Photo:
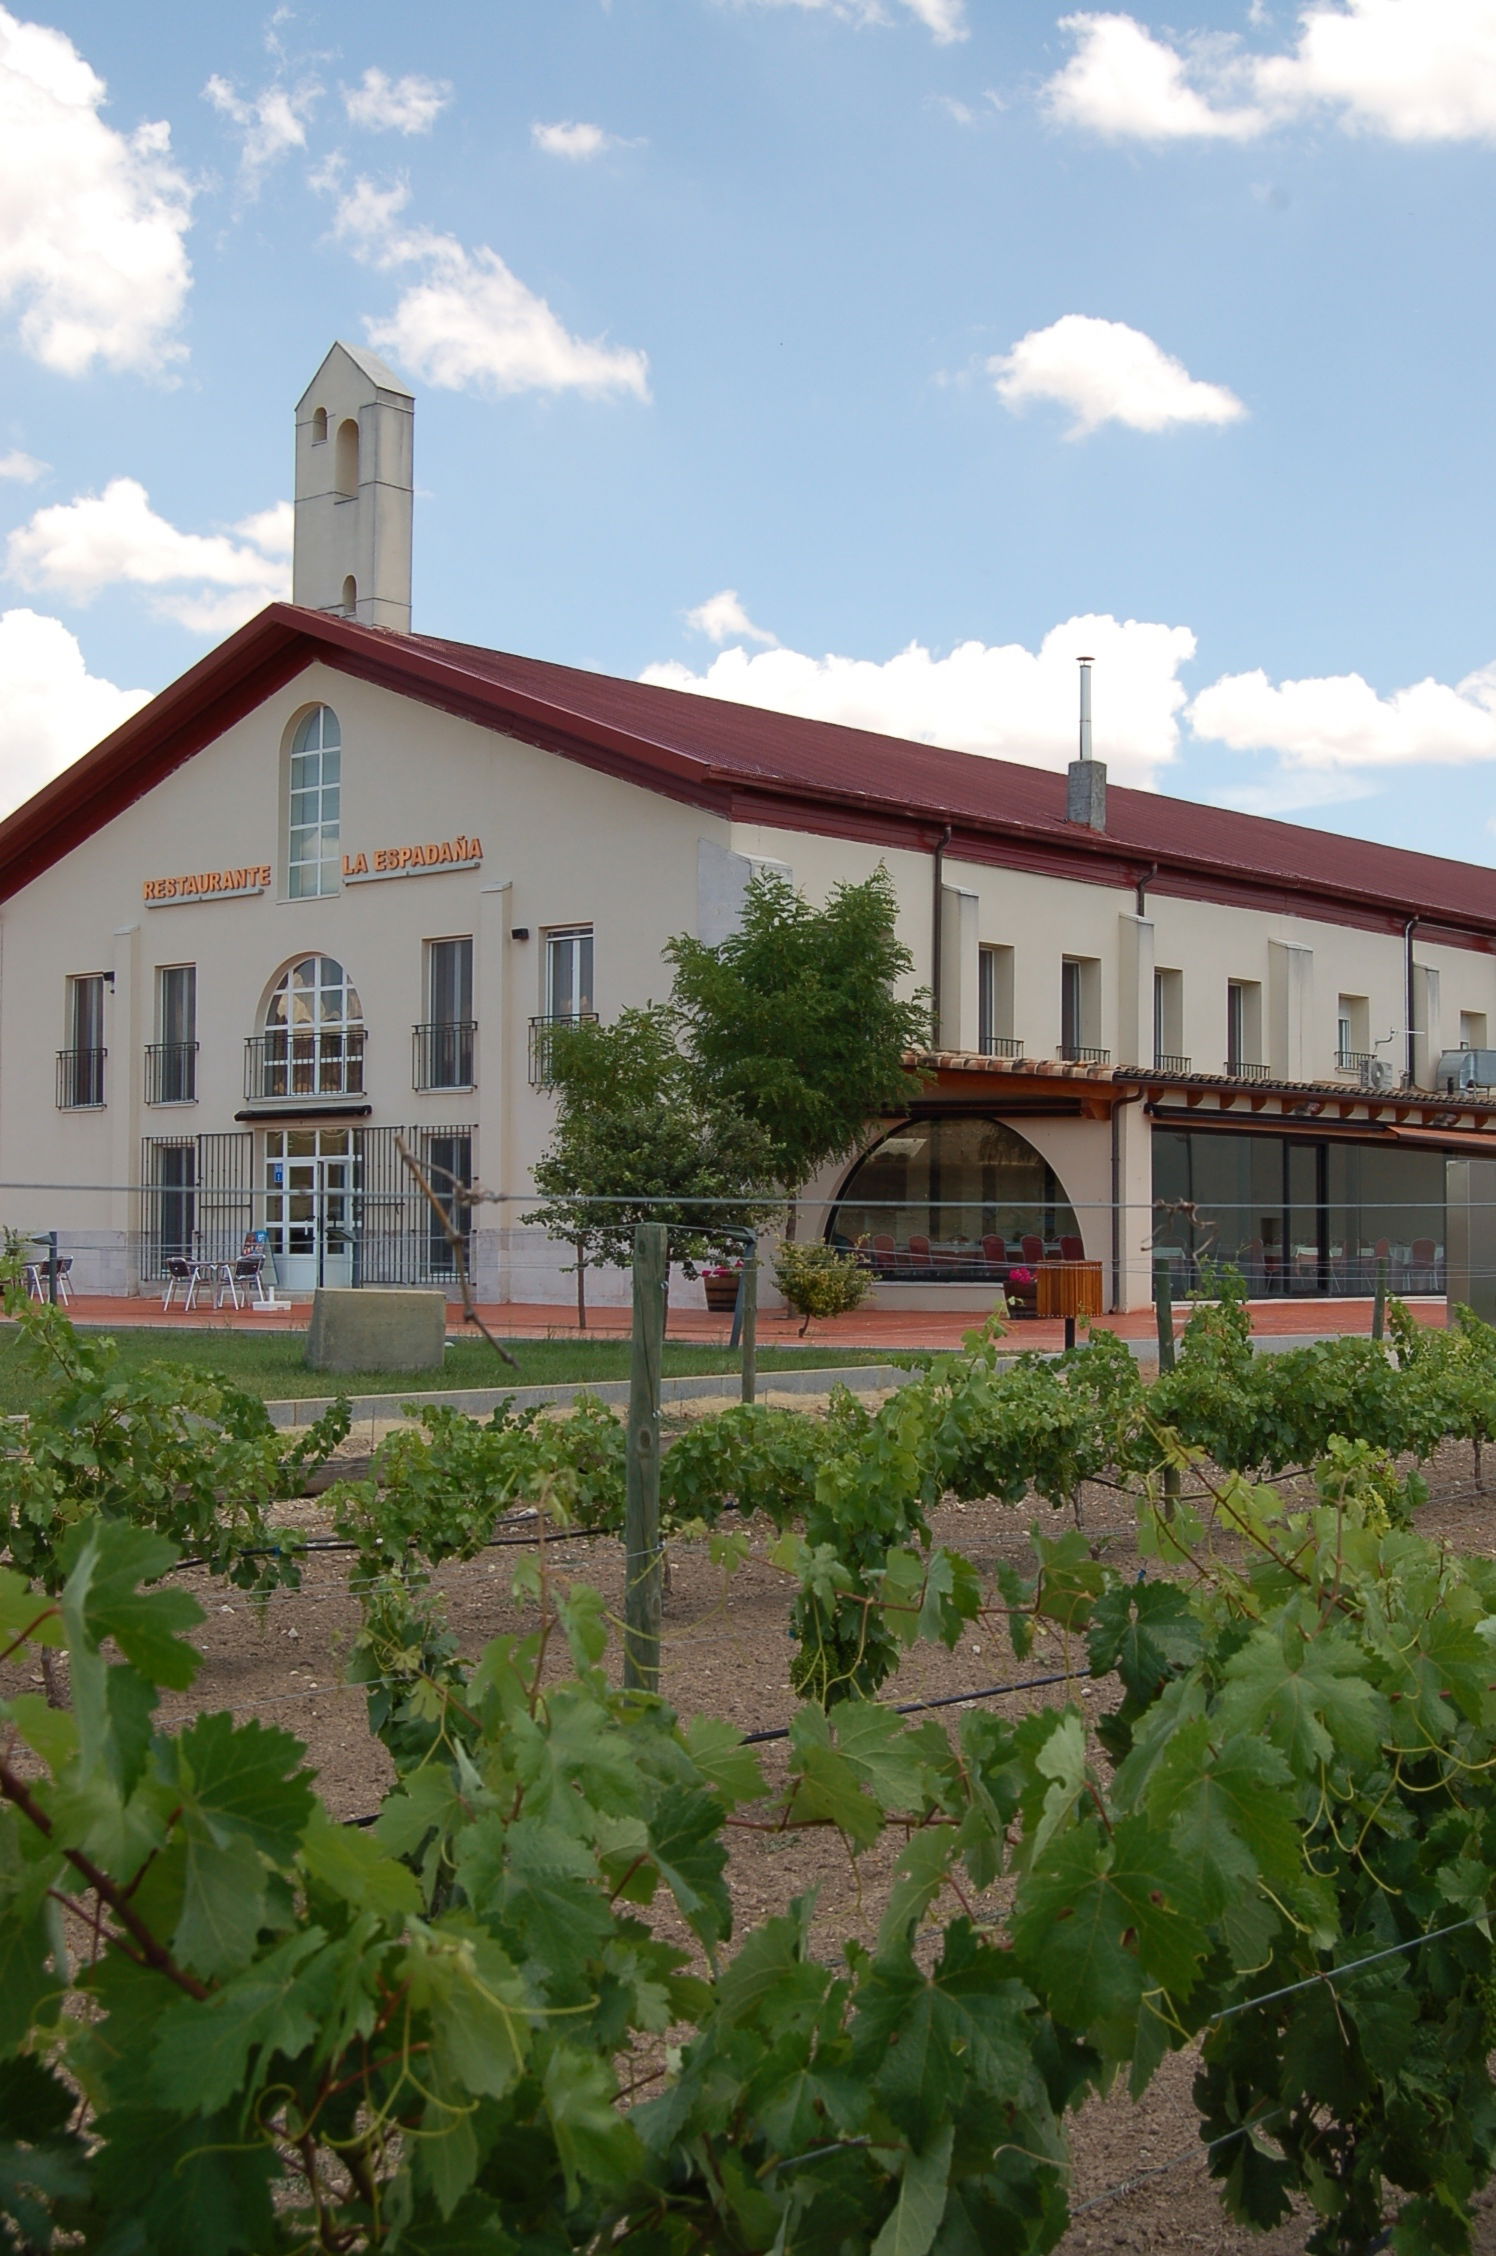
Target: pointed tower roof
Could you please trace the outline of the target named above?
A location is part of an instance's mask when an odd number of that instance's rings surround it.
[[[323,383],[325,374],[338,355],[344,356],[365,379],[375,385],[377,389],[405,398],[414,398],[411,387],[369,348],[339,340],[333,344],[298,403],[298,409],[305,407]]]

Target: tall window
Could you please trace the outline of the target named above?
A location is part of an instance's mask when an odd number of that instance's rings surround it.
[[[333,709],[321,704],[305,716],[296,729],[290,752],[287,839],[287,893],[293,899],[335,893],[339,887],[341,748],[341,731]]]
[[[983,945],[978,952],[978,1041],[981,1054],[991,1056],[1017,1056],[1020,1048],[1014,1034],[1014,952],[1011,947]]]
[[[433,1191],[452,1230],[465,1241],[470,1237],[472,1210],[463,1194],[472,1184],[472,1138],[469,1130],[430,1136],[425,1142],[424,1154]],[[430,1275],[444,1279],[457,1272],[455,1252],[447,1231],[435,1210],[427,1207],[427,1265]]]
[[[1182,1056],[1183,1026],[1183,974],[1180,970],[1159,968],[1154,974],[1154,1066],[1179,1073],[1188,1071],[1188,1060]]]
[[[1261,1077],[1265,1070],[1261,1059],[1262,1031],[1261,986],[1258,982],[1228,980],[1226,1021],[1227,1051],[1224,1068],[1228,1074],[1242,1074]]]
[[[590,1016],[593,1012],[593,933],[590,926],[553,930],[547,937],[546,986],[546,1012],[553,1019],[572,1019]]]
[[[1072,1062],[1107,1063],[1107,1054],[1096,1046],[1100,1015],[1100,964],[1096,959],[1065,957],[1061,967],[1061,1058]]]
[[[474,1043],[472,938],[467,936],[427,942],[427,1020],[416,1029],[414,1085],[419,1089],[470,1088],[474,1079]]]
[[[58,1054],[57,1105],[63,1109],[99,1108],[105,1102],[104,1070],[106,1058],[104,1005],[106,982],[103,973],[73,976],[67,982],[66,1029],[68,1046]]]
[[[245,1093],[252,1098],[362,1094],[365,1028],[359,998],[343,966],[329,956],[308,956],[290,967],[277,983],[265,1011],[264,1032],[249,1042]]]
[[[147,1102],[160,1104],[190,1102],[196,1100],[196,973],[194,965],[161,967],[157,976],[157,1041],[147,1052]]]
[[[196,1197],[196,1142],[175,1142],[156,1145],[154,1153],[154,1198],[157,1245],[157,1270],[170,1257],[190,1257],[195,1249]]]
[[[1340,1071],[1356,1071],[1370,1049],[1369,1002],[1367,997],[1341,994],[1337,1000],[1336,1063]]]

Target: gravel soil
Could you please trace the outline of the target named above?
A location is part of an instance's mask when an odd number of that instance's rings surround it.
[[[388,1759],[365,1727],[362,1698],[340,1680],[358,1621],[343,1555],[313,1555],[297,1592],[279,1592],[261,1607],[197,1569],[182,1574],[207,1611],[197,1638],[206,1663],[190,1695],[165,1694],[159,1716],[168,1725],[208,1707],[281,1724],[304,1740],[332,1814],[347,1818],[372,1812],[393,1778]],[[1297,2219],[1265,2236],[1239,2230],[1225,2217],[1204,2168],[1190,2092],[1193,2062],[1189,2053],[1168,2059],[1140,2104],[1118,2095],[1090,2103],[1073,2124],[1073,2224],[1060,2245],[1066,2256],[1109,2250],[1257,2252],[1270,2256],[1302,2251],[1312,2221]],[[751,1730],[785,1724],[796,1706],[790,1683],[789,1584],[768,1561],[773,1531],[755,1522],[748,1561],[729,1581],[701,1544],[671,1543],[664,1613],[663,1693],[682,1714],[711,1713]],[[872,1940],[896,1844],[879,1845],[855,1863],[833,1835],[735,1832],[730,1875],[740,1931],[815,1886],[820,1947],[832,1956],[847,1935]],[[1003,1640],[978,1631],[954,1650],[916,1646],[882,1696],[899,1701],[965,1694],[1016,1716],[1035,1704],[1095,1701],[1099,1693],[1085,1677],[993,1698],[987,1688],[1084,1665],[1083,1654],[1051,1633],[1020,1666]],[[436,1577],[465,1653],[474,1654],[495,1634],[534,1626],[535,1613],[514,1603],[508,1586],[524,1548],[491,1550]],[[1462,1550],[1496,1554],[1496,1498],[1476,1491],[1469,1448],[1450,1446],[1427,1471],[1432,1498],[1419,1517],[1419,1532]],[[942,1507],[934,1532],[984,1567],[1028,1557],[1027,1525],[1051,1517],[1043,1504],[1012,1510],[991,1503]],[[623,1601],[618,1541],[553,1537],[546,1548],[555,1573],[594,1583],[616,1609]],[[1098,1486],[1081,1499],[1087,1533],[1121,1564],[1135,1553],[1128,1500]],[[1484,2207],[1475,2242],[1479,2256],[1496,2256],[1496,2195]],[[288,1513],[311,1533],[326,1531],[327,1509],[318,1499]],[[763,1749],[770,1784],[783,1772],[780,1749]],[[373,1436],[366,1422],[347,1447],[366,1451]],[[14,1688],[17,1671],[7,1668],[0,1689]]]

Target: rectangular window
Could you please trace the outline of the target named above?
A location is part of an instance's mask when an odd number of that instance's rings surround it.
[[[1460,1016],[1460,1048],[1465,1049],[1485,1049],[1487,1045],[1487,1013],[1461,1011]]]
[[[339,888],[341,747],[337,744],[310,745],[293,753],[289,763],[289,795],[287,841],[287,892],[292,899],[335,893]]]
[[[196,1143],[167,1144],[156,1146],[156,1219],[159,1236],[159,1260],[162,1265],[168,1258],[190,1258],[194,1252],[196,1193]]]
[[[156,1042],[148,1048],[146,1098],[152,1104],[184,1103],[196,1101],[196,968],[191,965],[161,967],[157,975]]]
[[[423,1089],[471,1088],[474,1082],[473,960],[471,936],[429,941],[426,950],[427,1020],[416,1032],[415,1087]]]
[[[1014,951],[1010,946],[983,945],[978,953],[978,1043],[982,1055],[1012,1057],[1021,1054],[1014,1033]]]
[[[1061,1056],[1065,1061],[1087,1063],[1107,1063],[1108,1053],[1096,1046],[1100,1015],[1100,966],[1098,960],[1065,957],[1061,967]]]
[[[451,1228],[463,1242],[464,1258],[468,1258],[472,1208],[463,1194],[472,1186],[472,1139],[470,1131],[434,1135],[425,1140],[424,1156],[433,1191]],[[455,1250],[441,1220],[428,1203],[426,1210],[428,1239],[428,1273],[435,1278],[448,1278],[458,1273]]]
[[[1369,1001],[1367,997],[1341,994],[1337,1001],[1336,1064],[1339,1071],[1358,1072],[1363,1063],[1370,1061]]]
[[[1154,1068],[1183,1073],[1189,1070],[1189,1059],[1182,1055],[1183,1025],[1183,973],[1176,969],[1157,969],[1154,976]]]
[[[105,974],[71,976],[67,983],[66,1020],[67,1047],[58,1054],[57,1104],[60,1109],[98,1108],[105,1103]]]
[[[1261,989],[1259,982],[1233,980],[1228,982],[1226,1001],[1226,1048],[1225,1071],[1233,1076],[1262,1077],[1266,1071],[1260,1056],[1262,1037]]]
[[[556,929],[547,935],[546,974],[546,1015],[553,1019],[575,1019],[593,1016],[593,932],[591,927]]]

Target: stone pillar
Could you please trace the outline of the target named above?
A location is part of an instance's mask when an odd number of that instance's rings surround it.
[[[1146,1065],[1153,1063],[1153,1004],[1155,965],[1155,929],[1151,920],[1130,912],[1119,913],[1118,984],[1114,1055],[1115,1063]]]
[[[975,1053],[979,1044],[979,896],[953,885],[942,885],[942,921],[938,1048]]]
[[[1313,950],[1301,945],[1274,941],[1268,942],[1269,968],[1266,1020],[1266,1061],[1275,1076],[1294,1081],[1324,1079],[1329,1061],[1317,1061],[1312,1052],[1313,1008]]]
[[[1437,1062],[1442,1049],[1453,1044],[1446,1044],[1443,1037],[1440,970],[1434,967],[1414,962],[1412,980],[1414,1081],[1419,1088],[1433,1088],[1435,1081]]]

